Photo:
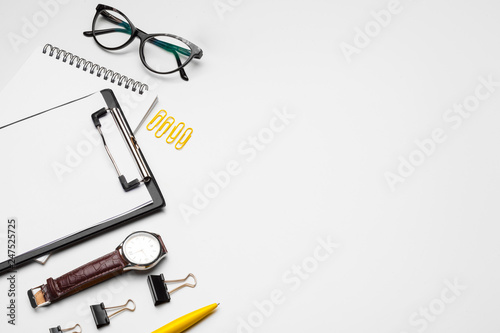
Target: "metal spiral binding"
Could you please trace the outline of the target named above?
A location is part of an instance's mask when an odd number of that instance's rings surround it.
[[[121,87],[124,83],[124,88],[128,89],[130,87],[135,92],[138,88],[139,94],[143,94],[144,90],[148,91],[148,85],[128,77],[112,70],[99,65],[73,54],[57,47],[54,47],[50,44],[46,44],[44,47],[42,52],[45,54],[49,52],[48,55],[52,57],[55,53],[55,59],[62,59],[63,62],[67,62],[69,58],[69,65],[72,66],[76,63],[76,68],[82,67],[83,71],[89,70],[90,75],[96,73],[96,77],[101,77],[101,75],[105,81],[109,78],[111,83],[115,83],[118,79],[117,85]],[[48,51],[49,47],[50,51]]]

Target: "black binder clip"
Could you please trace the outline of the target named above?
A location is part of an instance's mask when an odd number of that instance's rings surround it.
[[[76,325],[70,328],[64,329],[61,328],[61,326],[59,326],[52,328],[49,329],[49,333],[61,333],[70,331],[75,329],[77,328],[80,330],[76,330],[71,333],[81,333],[82,331],[81,325],[77,324]]]
[[[165,280],[163,274],[157,275],[148,275],[147,279],[153,300],[155,306],[165,303],[170,302],[170,295],[181,288],[188,287],[192,288],[196,287],[197,283],[196,277],[191,273],[186,276],[186,278],[177,280]],[[191,276],[194,280],[194,284],[186,283],[181,285],[169,292],[168,289],[167,284],[172,283],[177,283],[186,281]]]
[[[104,303],[99,304],[90,306],[92,314],[94,318],[97,328],[102,328],[100,327],[106,326],[110,324],[110,318],[124,311],[129,311],[133,312],[136,308],[135,302],[130,299],[124,305],[105,308]],[[108,316],[107,310],[111,310],[114,309],[120,309]],[[133,308],[127,308],[128,303],[133,303]]]

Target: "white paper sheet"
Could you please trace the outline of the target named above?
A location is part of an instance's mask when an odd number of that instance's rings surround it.
[[[106,105],[101,94],[97,93],[88,97],[51,110],[42,114],[0,129],[0,203],[0,218],[16,217],[18,221],[18,254],[20,254],[138,207],[152,203],[151,197],[144,184],[126,193],[118,182],[118,176],[105,150],[101,139],[91,119],[91,114]],[[101,119],[106,140],[113,155],[121,171],[129,181],[140,176],[128,149],[122,138],[110,114]],[[7,260],[3,252],[0,260]]]

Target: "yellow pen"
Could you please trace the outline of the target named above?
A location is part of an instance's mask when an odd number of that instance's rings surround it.
[[[208,315],[215,309],[218,307],[219,303],[215,303],[192,312],[185,315],[152,332],[153,333],[179,333],[184,331],[195,324],[203,319]]]

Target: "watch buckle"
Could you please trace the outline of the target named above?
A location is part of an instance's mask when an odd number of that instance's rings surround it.
[[[36,297],[35,295],[39,292],[42,292],[43,295],[42,287],[44,285],[40,285],[40,286],[35,287],[28,290],[28,295],[31,305],[34,309],[41,307],[50,305],[52,303],[48,301],[46,301],[40,304],[37,304]],[[43,294],[44,298],[45,300],[45,295],[44,296]]]

